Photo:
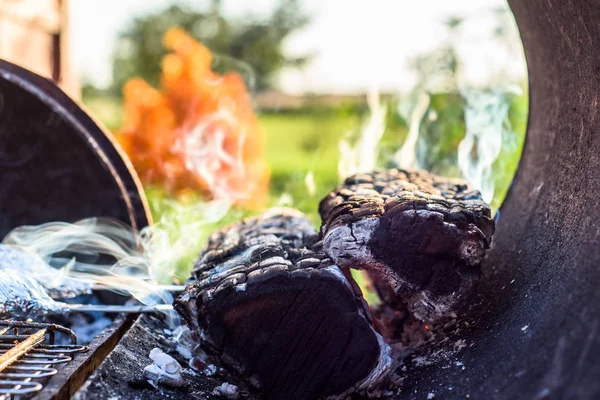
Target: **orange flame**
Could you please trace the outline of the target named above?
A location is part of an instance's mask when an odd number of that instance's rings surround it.
[[[118,137],[144,183],[162,185],[170,194],[179,195],[190,189],[198,190],[214,199],[224,199],[251,208],[260,208],[266,203],[270,171],[264,158],[265,132],[254,113],[246,86],[240,75],[232,72],[220,76],[211,70],[212,55],[208,49],[179,28],[172,28],[164,36],[165,47],[171,52],[164,57],[162,64],[161,89],[157,90],[140,78],[131,79],[124,87],[125,119]]]

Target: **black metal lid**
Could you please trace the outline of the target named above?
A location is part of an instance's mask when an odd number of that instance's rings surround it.
[[[151,218],[141,184],[130,162],[113,137],[52,82],[16,65],[0,60],[0,240],[8,231],[17,226],[55,221],[73,221],[93,216],[114,217],[130,225],[137,230],[151,223]]]

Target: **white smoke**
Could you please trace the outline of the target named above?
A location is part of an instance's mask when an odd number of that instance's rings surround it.
[[[247,134],[245,127],[241,125],[234,112],[235,106],[232,101],[221,103],[218,111],[203,118],[200,122],[182,129],[181,139],[174,146],[174,150],[183,155],[186,168],[203,179],[213,197],[217,200],[228,200],[234,202],[248,197],[248,191],[236,191],[236,186],[231,182],[244,180],[246,175],[243,153]],[[231,132],[241,132],[235,143],[227,139]],[[227,176],[222,173],[225,169]]]
[[[498,90],[471,90],[462,90],[462,95],[466,100],[465,117],[466,135],[459,145],[458,150],[458,163],[464,178],[480,191],[484,200],[490,204],[494,197],[495,185],[493,165],[500,155],[503,137],[514,134],[509,119],[510,103],[507,99],[507,92]],[[516,89],[512,89],[513,93],[519,94]]]
[[[162,303],[170,304],[173,300],[171,295],[160,288],[159,283],[171,283],[175,275],[177,263],[189,255],[190,251],[197,252],[212,229],[214,224],[224,218],[232,203],[216,200],[206,203],[195,204],[191,206],[173,205],[173,211],[154,225],[146,228],[139,235],[130,227],[116,220],[107,218],[91,218],[72,223],[52,222],[36,226],[24,226],[13,229],[3,240],[4,245],[16,247],[37,256],[57,269],[52,285],[58,286],[70,279],[99,284],[114,291],[131,295],[144,304],[151,305]],[[47,270],[37,266],[43,266],[45,263],[27,265],[33,278],[42,279]]]
[[[387,108],[381,104],[379,90],[373,89],[367,93],[367,101],[370,113],[369,117],[361,129],[361,135],[353,146],[348,140],[342,140],[339,145],[340,155],[340,160],[338,164],[338,176],[343,179],[353,174],[372,171],[377,167],[379,152],[379,143],[386,129],[385,122],[387,112]]]
[[[394,160],[399,167],[405,169],[412,169],[419,168],[416,156],[416,148],[421,126],[421,122],[426,113],[430,103],[430,97],[426,92],[422,92],[418,97],[417,102],[410,115],[409,124],[409,132],[401,148],[396,153],[394,156]]]

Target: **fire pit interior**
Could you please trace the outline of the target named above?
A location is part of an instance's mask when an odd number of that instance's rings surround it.
[[[531,98],[527,141],[517,177],[501,210],[493,242],[481,267],[481,282],[474,295],[456,304],[455,318],[442,319],[439,325],[424,323],[436,313],[424,312],[404,300],[408,292],[398,287],[385,306],[400,298],[410,313],[419,312],[413,332],[419,347],[398,347],[393,370],[396,379],[389,387],[362,386],[362,382],[378,381],[386,355],[367,309],[351,277],[336,265],[357,255],[333,251],[334,244],[301,226],[263,225],[257,238],[237,225],[233,232],[217,232],[193,272],[198,282],[190,285],[175,304],[192,329],[172,326],[165,315],[121,318],[90,343],[92,357],[79,354],[47,383],[58,392],[38,394],[39,398],[66,398],[78,391],[74,398],[258,398],[261,389],[271,398],[313,398],[318,395],[377,395],[395,399],[470,398],[572,398],[591,399],[600,396],[598,341],[600,262],[597,200],[600,184],[597,174],[600,149],[597,131],[599,45],[593,39],[600,36],[599,7],[591,1],[538,2],[511,0],[510,4],[520,28],[529,68]],[[73,222],[82,218],[99,215],[116,217],[136,230],[150,224],[143,194],[125,159],[89,117],[48,81],[2,61],[0,87],[2,98],[0,145],[0,171],[4,190],[0,198],[0,234],[23,224],[37,224],[53,220]],[[51,366],[21,374],[22,363],[46,357],[52,343],[38,344],[54,327],[33,324],[17,327],[0,323],[1,336],[16,339],[0,357],[1,391],[40,391],[31,374],[41,377],[55,372]],[[269,310],[287,315],[298,298],[305,317],[287,323],[309,332],[319,330],[319,338],[286,331],[296,342],[277,347],[287,353],[273,354],[271,370],[256,342],[267,346],[283,339],[279,337],[260,337],[274,321],[268,320]],[[481,249],[489,245],[494,220],[484,212],[472,218],[481,231]],[[7,370],[2,360],[37,345]],[[325,362],[309,350],[342,360],[321,369]],[[84,346],[60,347],[62,353],[86,351]],[[480,260],[479,247],[469,245],[465,251]],[[202,339],[219,357],[194,344]],[[378,357],[360,357],[361,344],[371,356],[377,348]],[[301,359],[295,349],[307,346],[306,359]],[[306,286],[314,298],[297,289]],[[340,259],[324,261],[335,253]],[[381,321],[387,309],[375,316]],[[326,388],[322,382],[340,384]],[[62,143],[74,143],[67,151]],[[318,314],[325,306],[330,314]],[[355,337],[371,338],[363,343]],[[246,374],[254,368],[261,373]],[[28,380],[15,384],[16,378]]]

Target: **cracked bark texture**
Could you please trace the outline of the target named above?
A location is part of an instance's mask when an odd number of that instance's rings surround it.
[[[280,209],[255,218],[244,220],[212,235],[195,268],[194,275],[196,279],[175,302],[175,307],[193,331],[203,338],[201,343],[206,352],[219,358],[223,364],[244,377],[269,399],[311,399],[368,391],[387,379],[391,364],[388,347],[373,329],[367,306],[357,285],[320,251],[307,248],[316,243],[317,233],[305,217],[296,210]]]
[[[201,253],[196,263],[192,274],[194,279],[201,280],[205,277],[214,274],[215,269],[226,270],[230,265],[247,263],[249,260],[247,251],[257,245],[278,244],[289,251],[307,249],[317,242],[318,235],[311,223],[300,211],[288,208],[274,208],[257,217],[245,219],[213,233],[209,238],[206,247]],[[266,255],[257,254],[258,257],[266,258]]]
[[[402,298],[416,317],[428,322],[435,322],[451,313],[472,291],[480,273],[480,265],[491,242],[495,226],[489,206],[481,199],[481,195],[464,180],[439,177],[424,171],[390,169],[352,176],[322,201],[319,209],[322,219],[323,250],[341,267],[365,269],[371,274],[376,285],[391,287],[394,293]]]

